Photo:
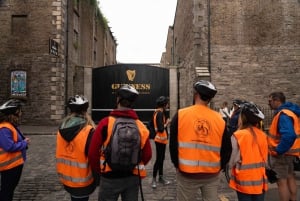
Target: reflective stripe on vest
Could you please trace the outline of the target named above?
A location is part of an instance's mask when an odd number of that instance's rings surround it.
[[[194,105],[189,107],[179,110],[178,115],[178,155],[179,167],[180,171],[188,173],[218,173],[220,170],[220,152],[222,140],[222,136],[225,128],[225,123],[221,116],[218,112],[214,111],[207,107],[200,105]]]
[[[90,181],[92,180],[93,181],[93,175],[91,174],[84,178],[76,178],[72,176],[64,175],[60,173],[58,173],[58,175],[63,181],[73,183],[87,183],[88,181],[89,184],[93,182],[89,182]]]
[[[0,171],[8,170],[18,166],[24,163],[24,160],[21,151],[11,152],[6,152],[4,149],[0,148]],[[18,141],[18,135],[17,131],[13,125],[7,122],[2,122],[4,123],[0,123],[0,129],[3,128],[8,128],[12,133],[12,138],[15,143]]]
[[[112,135],[112,132],[113,128],[116,118],[111,116],[108,117],[107,137],[103,144],[101,148],[100,161],[100,170],[103,174],[104,173],[112,171],[108,164],[104,164],[105,162],[105,160],[104,151],[108,144]],[[141,148],[142,150],[149,136],[149,132],[148,130],[143,123],[139,120],[135,120],[136,123],[139,130],[139,132],[141,136]],[[146,177],[146,170],[144,166],[143,162],[140,162],[138,166],[137,166],[133,169],[133,173],[134,175],[138,175],[142,178]],[[139,170],[138,172],[138,168],[140,168]],[[140,172],[140,176],[139,174]]]
[[[277,155],[276,148],[280,142],[281,136],[279,132],[278,131],[278,123],[281,112],[292,118],[294,127],[294,130],[297,136],[297,137],[292,147],[285,153],[283,154],[287,155],[300,156],[300,132],[299,117],[296,115],[291,111],[286,109],[282,109],[284,110],[279,111],[274,117],[270,126],[269,132],[268,135],[268,139],[269,151],[271,155]]]
[[[86,142],[92,126],[88,125],[81,129],[81,130],[72,141],[69,142],[65,141],[59,132],[57,134],[56,162],[57,172],[61,182],[62,183],[67,186],[76,188],[85,187],[91,184],[94,180],[91,169],[88,162],[88,158],[85,154],[85,150]]]
[[[267,182],[268,184],[267,178],[265,174],[265,161],[267,161],[267,154],[268,152],[266,135],[263,131],[257,128],[253,127],[253,129],[256,135],[256,138],[254,138],[249,128],[236,131],[233,135],[237,140],[240,151],[241,157],[241,162],[237,165],[232,168],[232,176],[230,179],[229,186],[234,189],[240,192],[248,194],[260,194],[268,189]]]
[[[164,131],[162,132],[158,132],[156,120],[157,114],[159,112],[163,112],[163,110],[161,109],[157,109],[156,108],[155,113],[153,117],[153,120],[154,126],[156,133],[154,140],[154,141],[159,143],[166,144],[168,143],[168,139],[167,132],[164,128]],[[166,119],[164,113],[163,115],[163,124],[167,123],[166,122]]]
[[[89,164],[87,163],[80,163],[76,161],[72,161],[64,159],[65,158],[59,158],[55,161],[58,163],[62,163],[68,166],[72,166],[78,168],[88,168],[89,166]]]
[[[243,181],[239,180],[234,176],[233,175],[231,179],[235,181],[234,182],[240,186],[244,186],[245,187],[250,186],[248,187],[257,186],[262,186],[262,185],[267,183],[268,182],[266,178],[263,178],[259,180]],[[251,194],[251,191],[250,192]]]

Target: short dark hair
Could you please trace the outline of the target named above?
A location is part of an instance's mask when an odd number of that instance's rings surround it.
[[[124,107],[133,108],[133,102],[130,101],[126,99],[120,99],[119,102],[120,105]]]
[[[278,100],[282,103],[285,103],[286,102],[286,98],[283,92],[273,92],[268,96],[270,97],[274,100]]]

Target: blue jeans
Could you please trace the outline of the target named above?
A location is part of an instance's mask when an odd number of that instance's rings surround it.
[[[138,201],[139,185],[139,177],[137,176],[127,176],[129,177],[119,178],[109,178],[101,177],[100,179],[99,192],[99,196],[98,201],[117,201],[120,195],[122,199],[122,201]]]
[[[237,191],[237,193],[238,201],[264,201],[265,193],[259,194],[248,194],[242,193]]]

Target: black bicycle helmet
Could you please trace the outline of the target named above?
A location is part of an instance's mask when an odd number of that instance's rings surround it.
[[[234,99],[233,101],[233,105],[237,105],[236,106],[240,107],[246,102],[239,99]]]
[[[125,99],[126,100],[130,102],[134,102],[138,96],[139,94],[137,90],[133,87],[129,85],[124,85],[118,89],[116,93],[117,97],[120,97],[119,102]]]
[[[211,99],[216,95],[217,91],[216,87],[210,82],[205,80],[201,80],[197,82],[194,84],[194,88],[201,96],[203,100],[203,98],[206,99]]]
[[[19,109],[21,109],[21,108],[23,104],[23,102],[17,99],[10,99],[0,106],[0,112],[1,112],[6,115],[12,114],[16,114]]]
[[[164,96],[159,96],[161,97],[157,98],[156,102],[156,106],[158,107],[162,107],[166,106],[169,102],[169,98]]]
[[[87,111],[87,110],[89,106],[89,102],[84,96],[78,95],[73,96],[75,97],[70,97],[68,101],[68,107],[70,108],[71,112],[80,112]]]
[[[256,124],[260,122],[260,121],[264,119],[264,115],[260,109],[253,103],[249,102],[246,102],[242,104],[241,110],[241,114],[245,115],[246,119],[247,117],[248,122],[252,124]]]

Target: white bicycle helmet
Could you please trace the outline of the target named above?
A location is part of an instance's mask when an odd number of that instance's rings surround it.
[[[74,97],[69,98],[68,103],[68,107],[70,108],[71,112],[78,112],[87,111],[88,107],[89,107],[89,103],[88,99],[83,96],[79,95],[75,95]]]
[[[205,80],[201,80],[197,82],[194,85],[194,89],[200,94],[202,98],[207,99],[211,99],[216,95],[217,91],[216,87],[210,82]]]
[[[10,99],[0,106],[0,112],[1,112],[7,115],[12,114],[14,114],[22,107],[23,103],[22,101],[15,99]]]
[[[133,87],[129,85],[123,85],[123,86],[119,88],[116,94],[120,98],[119,102],[124,99],[129,101],[130,102],[134,102],[138,96],[139,94],[137,90]]]

